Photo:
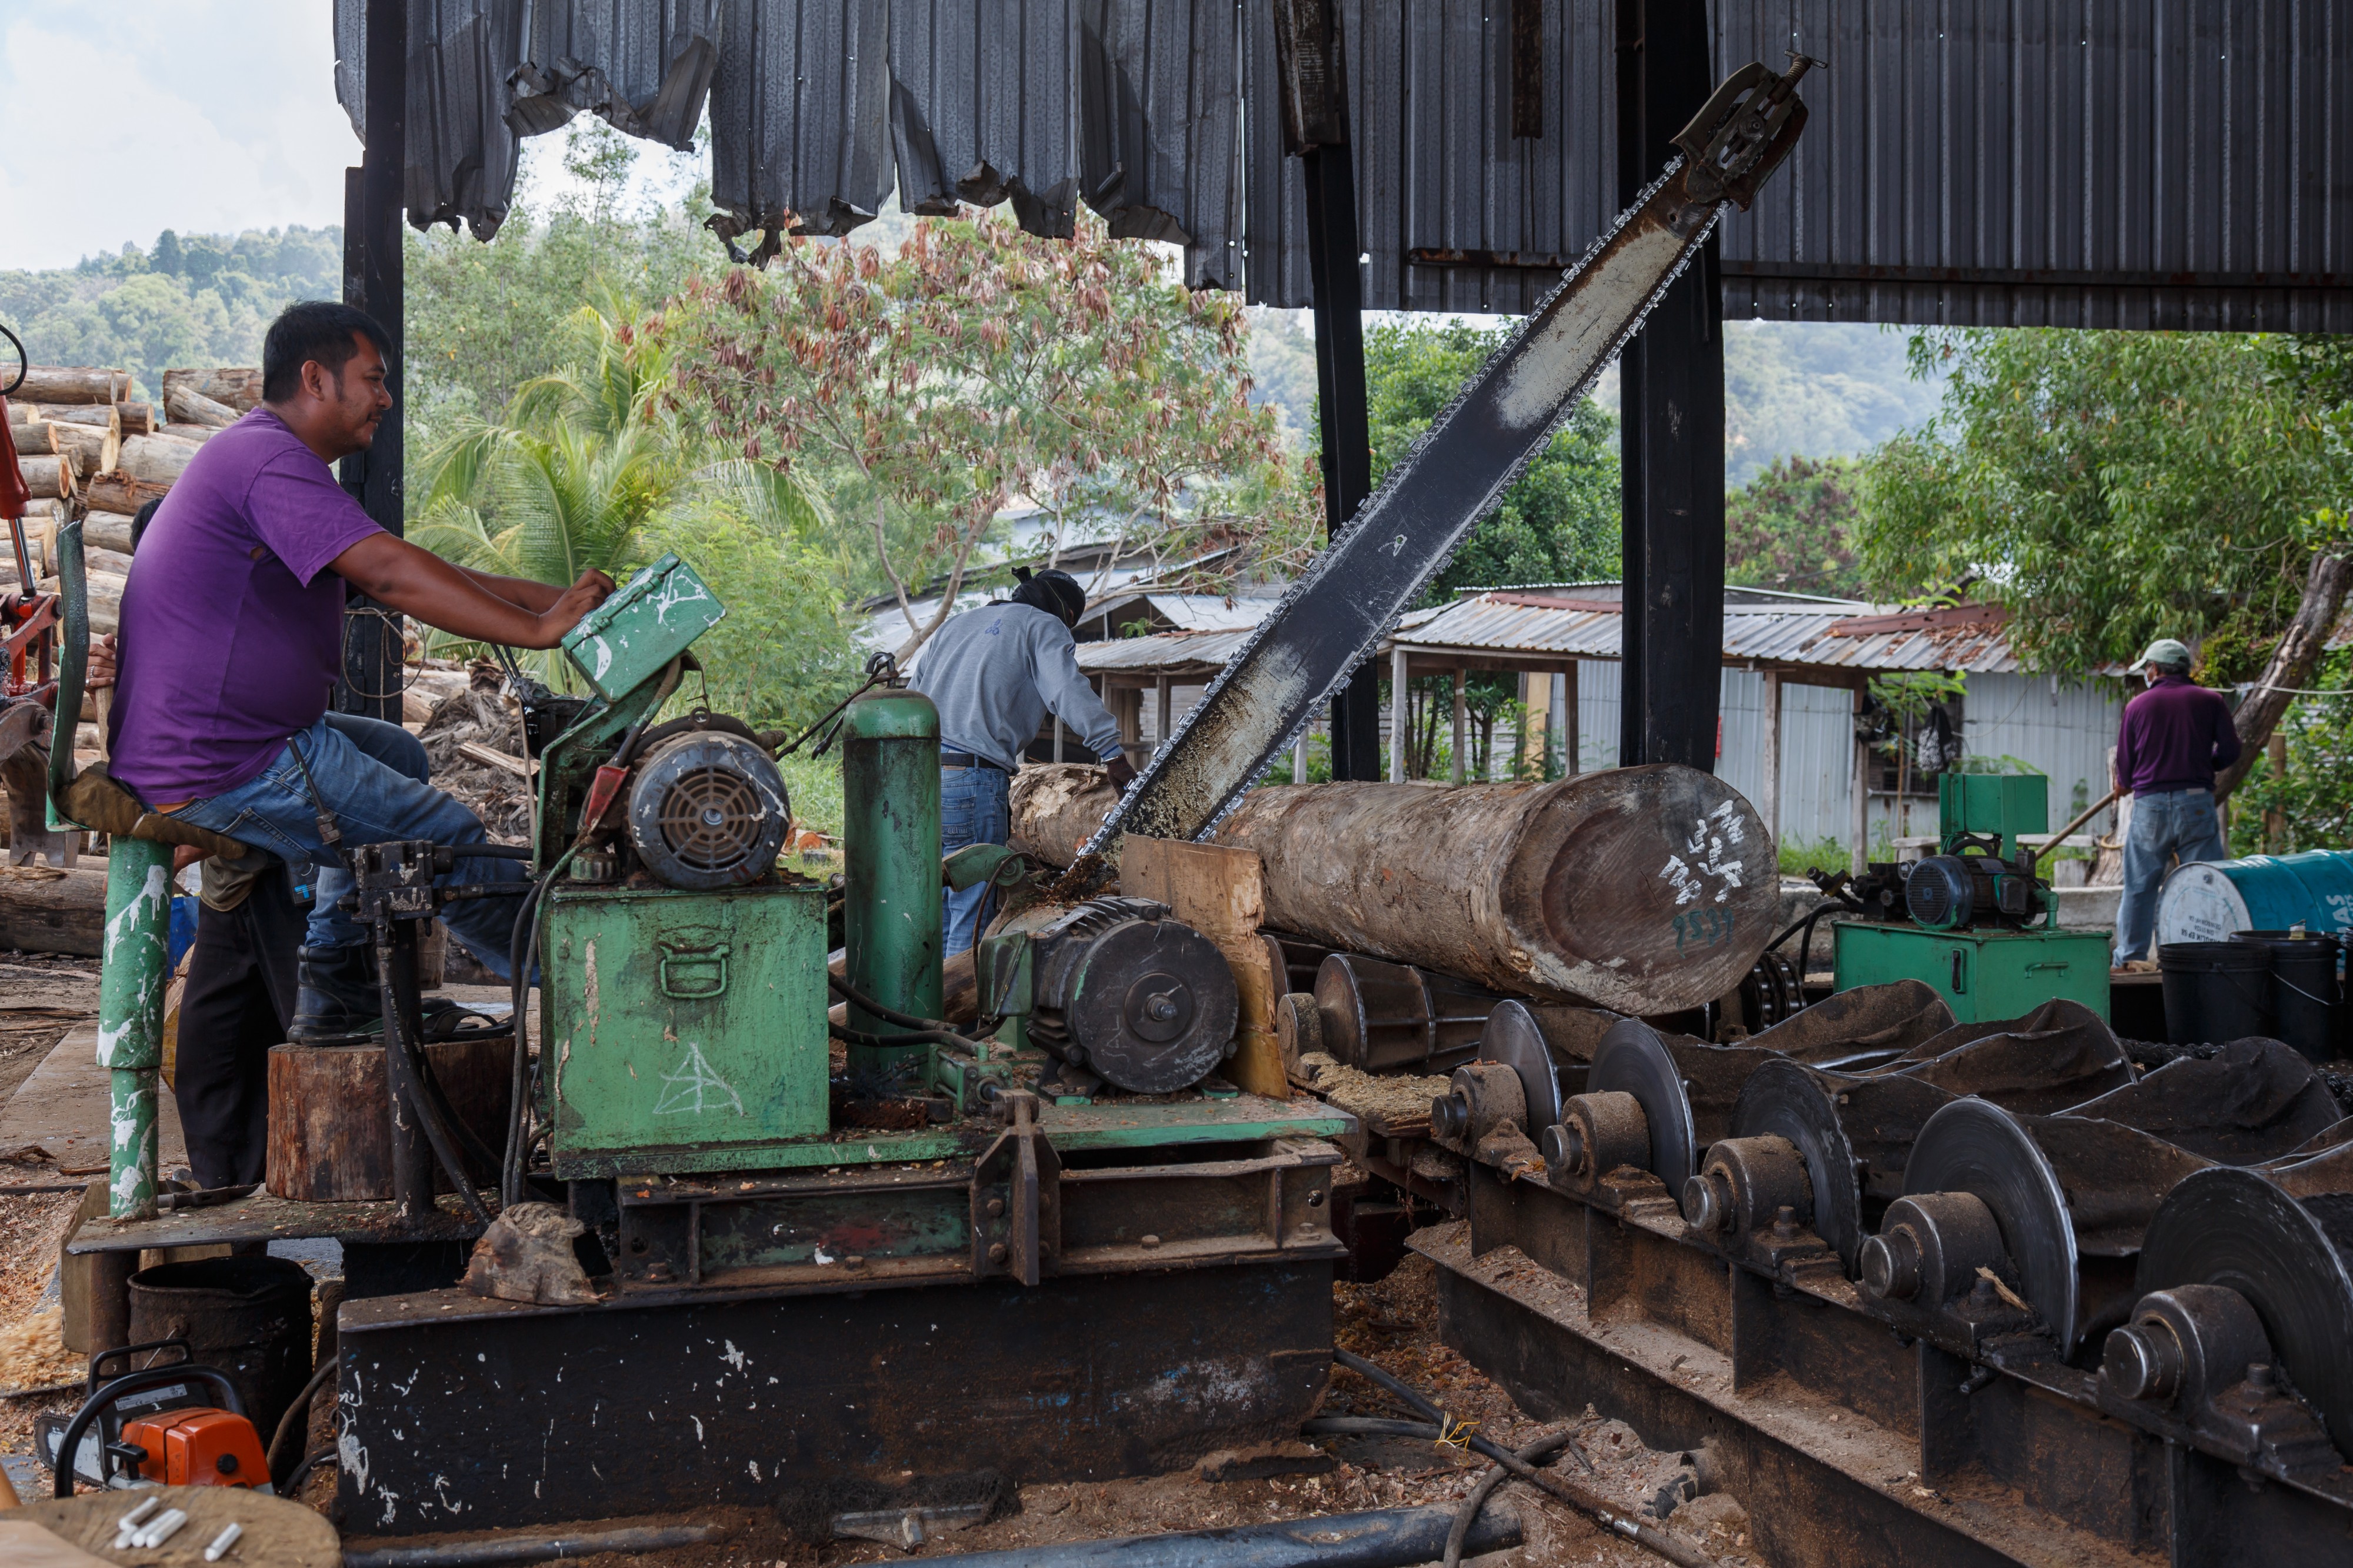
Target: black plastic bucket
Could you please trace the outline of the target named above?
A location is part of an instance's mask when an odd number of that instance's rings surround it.
[[[194,1361],[224,1372],[237,1387],[265,1445],[269,1441],[280,1417],[305,1384],[312,1368],[312,1299],[310,1275],[298,1262],[265,1257],[222,1257],[159,1265],[138,1271],[130,1279],[131,1343],[187,1340]]]
[[[2315,1061],[2330,1061],[2337,1056],[2345,1022],[2344,994],[2338,973],[2340,944],[2333,935],[2254,931],[2235,932],[2232,940],[2265,950],[2271,957],[2271,981],[2268,995],[2276,1037]]]
[[[2241,1038],[2272,1037],[2274,1027],[2270,1007],[2271,951],[2259,943],[2233,942],[2161,944],[2158,952],[2168,1036],[2173,1044],[2221,1043]]]

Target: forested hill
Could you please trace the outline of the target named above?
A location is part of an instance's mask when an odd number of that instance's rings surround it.
[[[34,363],[121,367],[133,372],[144,397],[156,394],[163,368],[177,365],[258,364],[262,334],[272,317],[293,300],[341,298],[342,239],[340,226],[295,226],[235,235],[181,236],[167,228],[147,250],[127,245],[121,253],[90,256],[73,268],[37,271],[0,270],[0,322],[18,333]]]

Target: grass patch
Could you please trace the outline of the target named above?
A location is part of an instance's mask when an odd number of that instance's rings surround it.
[[[779,764],[796,819],[804,826],[836,838],[842,834],[845,814],[841,768],[838,754],[831,753],[814,759],[797,754],[785,759]]]
[[[1834,871],[1846,868],[1850,863],[1848,851],[1833,837],[1809,839],[1786,836],[1778,844],[1778,869],[1783,876],[1799,877],[1812,869]]]

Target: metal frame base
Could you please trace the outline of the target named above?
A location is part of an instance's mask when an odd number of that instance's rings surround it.
[[[1331,1261],[1321,1258],[1292,1262],[1054,1278],[1030,1289],[1002,1281],[814,1295],[767,1289],[704,1289],[574,1309],[519,1305],[448,1290],[345,1302],[339,1321],[342,1369],[339,1515],[346,1532],[385,1536],[501,1528],[719,1505],[769,1506],[841,1478],[901,1479],[994,1468],[1021,1482],[1100,1479],[1179,1469],[1208,1453],[1292,1439],[1324,1392],[1331,1362]]]

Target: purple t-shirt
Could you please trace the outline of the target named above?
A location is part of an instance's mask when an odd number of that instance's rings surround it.
[[[2185,677],[2168,674],[2128,700],[2124,711],[2116,758],[2116,777],[2133,795],[2214,787],[2216,771],[2237,761],[2242,746],[2228,703],[2218,692],[2200,687]]]
[[[111,711],[111,773],[154,806],[216,795],[259,774],[293,734],[309,728],[325,712],[341,658],[344,582],[323,568],[349,546],[380,529],[335,481],[330,468],[266,408],[257,408],[207,442],[181,475],[143,533],[123,591],[120,613],[118,688]]]

